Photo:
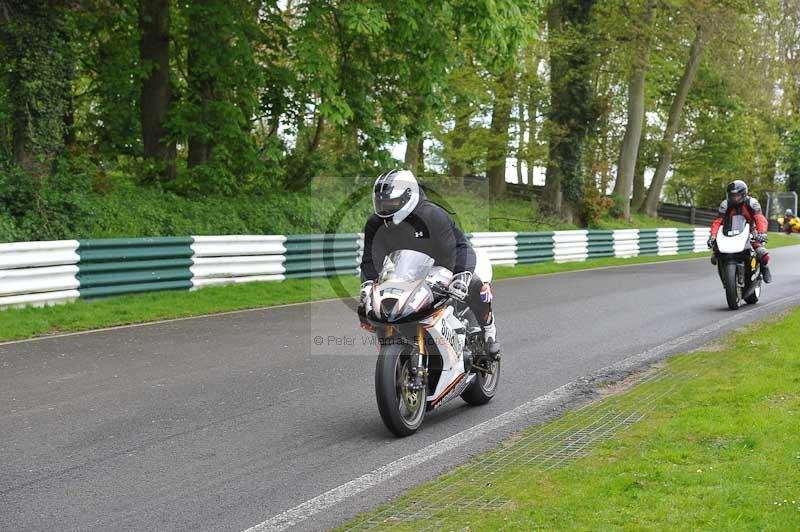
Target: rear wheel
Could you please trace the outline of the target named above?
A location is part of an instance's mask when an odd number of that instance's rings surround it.
[[[495,360],[484,359],[478,362],[473,368],[473,372],[476,373],[476,377],[466,390],[461,394],[461,398],[469,404],[476,406],[482,405],[488,403],[494,396],[496,392],[500,376],[501,361],[499,357]]]
[[[393,345],[386,345],[381,348],[375,371],[375,383],[377,404],[382,420],[389,430],[397,436],[403,437],[413,434],[421,425],[425,415],[427,398],[425,389],[417,390],[411,386],[414,380],[411,372],[413,351],[409,346]]]
[[[726,263],[724,266],[724,277],[723,281],[725,288],[727,303],[731,310],[736,310],[739,308],[741,300],[741,289],[737,280],[738,274],[737,264],[732,261]]]

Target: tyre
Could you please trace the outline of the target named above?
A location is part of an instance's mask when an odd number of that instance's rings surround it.
[[[737,281],[738,271],[737,264],[732,261],[726,263],[724,266],[724,281],[727,303],[731,310],[736,310],[739,308],[741,300],[741,289]]]
[[[412,390],[408,385],[411,381],[411,357],[412,351],[408,346],[394,345],[386,345],[381,348],[375,370],[375,382],[376,398],[381,418],[388,429],[396,436],[403,437],[410,435],[417,431],[421,425],[425,415],[426,407],[426,390]]]
[[[761,290],[761,286],[762,282],[760,278],[756,282],[756,286],[752,294],[751,294],[744,300],[749,304],[755,304],[759,301]]]
[[[486,366],[491,372],[479,370],[481,366],[474,366],[473,370],[476,375],[476,377],[466,390],[461,394],[461,398],[470,405],[477,406],[488,403],[494,396],[497,390],[500,376],[501,362],[499,358],[490,363],[480,362],[481,365],[486,364]]]

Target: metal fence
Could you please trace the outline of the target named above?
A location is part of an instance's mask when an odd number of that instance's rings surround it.
[[[658,208],[658,216],[662,218],[698,226],[710,226],[711,224],[718,215],[718,209],[692,207],[661,203]]]

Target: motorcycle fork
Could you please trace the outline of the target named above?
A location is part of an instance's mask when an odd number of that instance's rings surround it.
[[[413,388],[420,391],[426,387],[427,375],[427,369],[424,362],[424,357],[426,356],[425,335],[425,329],[420,325],[418,325],[416,338],[417,342],[417,347],[416,360],[412,368],[412,372],[414,376]]]

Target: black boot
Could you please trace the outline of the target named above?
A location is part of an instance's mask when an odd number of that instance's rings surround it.
[[[761,267],[762,277],[765,283],[769,284],[772,280],[772,277],[771,272],[768,265],[762,265]]]

